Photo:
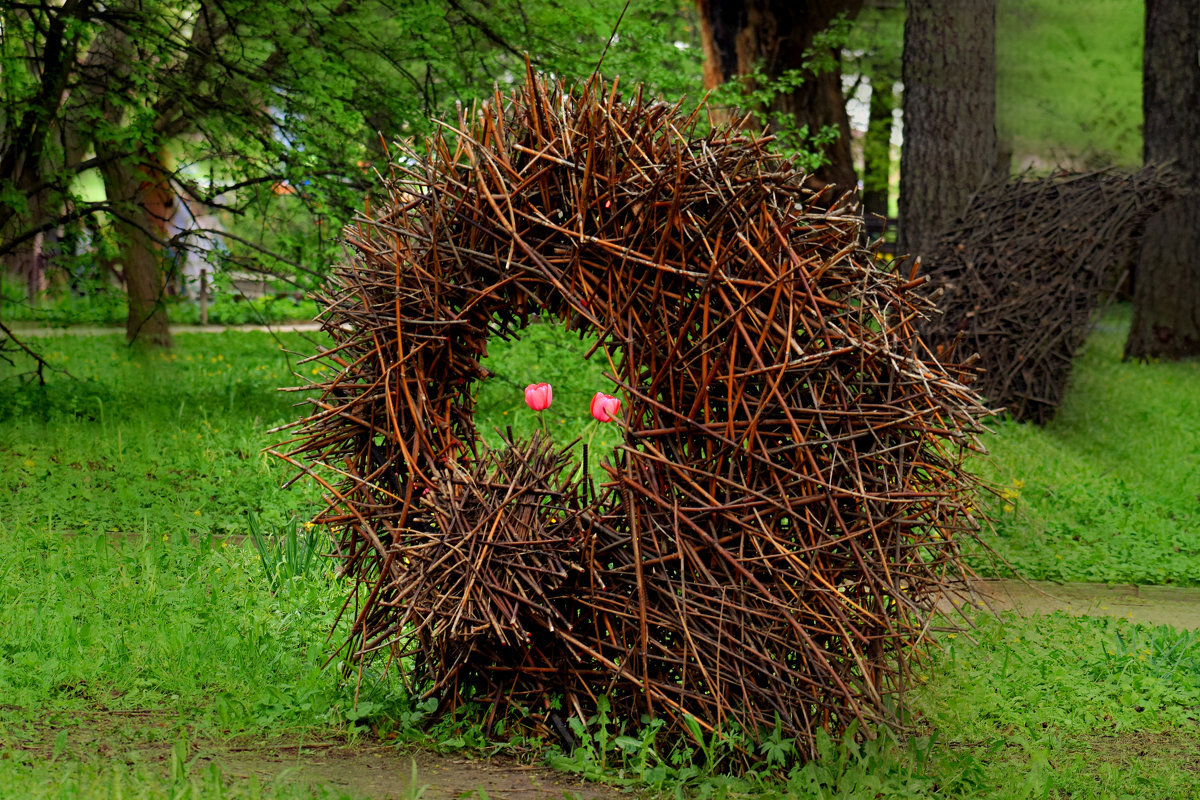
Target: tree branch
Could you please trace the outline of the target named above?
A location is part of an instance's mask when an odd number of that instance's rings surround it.
[[[56,367],[52,365],[42,356],[23,343],[1,320],[0,323],[0,329],[8,338],[37,363],[37,374],[40,386],[45,386],[44,368],[48,367],[54,371],[59,372],[75,380],[79,380],[64,368]]]

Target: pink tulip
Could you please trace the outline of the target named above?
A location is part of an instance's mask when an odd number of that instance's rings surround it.
[[[550,384],[546,383],[529,384],[525,389],[525,400],[528,406],[533,410],[539,412],[543,411],[550,407],[552,400],[552,388]]]
[[[597,392],[593,398],[590,405],[590,410],[593,417],[600,422],[608,422],[616,420],[620,409],[620,400],[613,396],[605,394],[601,392]]]

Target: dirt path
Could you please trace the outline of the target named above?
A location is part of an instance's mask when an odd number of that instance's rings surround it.
[[[124,336],[125,332],[124,327],[108,326],[77,326],[53,327],[45,325],[14,323],[9,326],[15,335],[23,339],[45,337],[119,335]],[[219,333],[228,331],[243,332],[249,331],[270,332],[315,332],[321,330],[320,322],[288,322],[275,325],[234,325],[230,326],[216,325],[171,325],[171,334],[196,333]]]
[[[1024,616],[1062,611],[1083,615],[1123,617],[1136,622],[1154,625],[1169,625],[1180,628],[1200,629],[1200,588],[1161,586],[1111,585],[1084,583],[1058,583],[1046,581],[1026,582],[1006,579],[981,581],[976,586],[988,605],[997,611],[1014,610]]]
[[[423,800],[449,800],[466,796],[496,800],[545,800],[568,797],[584,800],[602,800],[633,797],[616,788],[573,781],[569,775],[503,758],[480,760],[421,751],[406,752],[380,745],[362,744],[356,746],[336,744],[329,746],[216,751],[209,757],[228,777],[247,778],[257,774],[261,783],[268,784],[286,771],[294,782],[324,784],[375,800],[395,799],[402,800],[420,795]]]
[[[260,786],[271,786],[280,783],[328,787],[369,800],[451,800],[464,797],[497,800],[616,800],[634,797],[618,788],[575,780],[570,775],[539,766],[523,764],[510,757],[479,759],[420,750],[406,750],[366,737],[351,742],[343,738],[294,738],[269,741],[225,741],[205,738],[189,739],[185,760],[192,775],[214,764],[226,780],[245,781],[256,777]],[[179,720],[161,709],[54,712],[41,722],[0,729],[0,755],[14,755],[23,761],[54,763],[61,761],[134,764],[165,775],[179,735]]]

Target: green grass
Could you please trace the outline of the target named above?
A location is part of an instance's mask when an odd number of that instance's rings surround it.
[[[32,323],[51,326],[88,325],[124,327],[129,312],[125,294],[115,287],[103,286],[89,289],[87,294],[78,295],[58,286],[29,303],[23,285],[0,276],[0,318],[7,322]],[[307,299],[299,300],[287,296],[246,299],[232,290],[223,290],[210,297],[207,307],[207,322],[213,325],[272,324],[289,321],[307,321],[315,318],[320,310],[315,302]],[[195,325],[201,322],[200,303],[170,296],[163,298],[169,320],[176,325]]]
[[[1076,365],[1063,407],[1046,428],[1007,421],[996,423],[986,442],[992,456],[976,461],[980,474],[1001,487],[1004,497],[994,504],[998,537],[991,541],[1025,578],[1099,582],[1200,585],[1200,393],[1200,362],[1160,363],[1121,362],[1121,353],[1130,318],[1128,306],[1112,308],[1088,341]],[[980,556],[975,565],[983,571],[995,571],[987,559]]]
[[[368,673],[355,705],[355,685],[322,666],[346,629],[325,642],[344,592],[321,560],[314,570],[303,521],[317,503],[312,487],[277,488],[290,473],[264,456],[268,428],[295,417],[294,397],[273,390],[295,382],[290,361],[267,334],[180,335],[175,353],[133,353],[116,337],[40,340],[49,357],[83,380],[52,374],[47,388],[11,377],[28,366],[0,370],[0,623],[0,781],[5,797],[324,797],[332,790],[289,783],[257,784],[204,764],[177,742],[217,742],[285,735],[352,737],[361,726],[406,741],[483,752],[478,718],[466,717],[427,730],[420,722],[431,709],[415,705],[397,684]],[[551,756],[560,768],[673,794],[816,798],[1176,798],[1200,792],[1190,755],[1200,743],[1200,645],[1195,634],[1120,621],[1054,616],[1031,621],[980,617],[971,633],[938,634],[944,649],[918,668],[910,737],[824,743],[821,758],[785,774],[720,777],[632,724],[584,739],[578,752]],[[1010,492],[998,505],[1000,550],[1028,576],[1128,580],[1136,576],[1195,583],[1188,535],[1196,526],[1197,365],[1122,364],[1118,356],[1128,312],[1118,308],[1089,342],[1061,417],[1045,429],[1003,422],[987,440],[995,455],[978,465]],[[553,326],[537,326],[518,344],[492,343],[488,365],[497,375],[478,392],[481,430],[508,424],[525,436],[539,423],[522,401],[525,383],[551,381],[557,392],[547,423],[561,442],[588,431],[590,394],[610,388],[602,355],[583,363],[580,343]],[[113,720],[90,751],[59,746],[57,737],[93,724],[97,714]],[[314,346],[291,334],[283,344],[308,353]],[[150,746],[164,753],[151,761],[133,751]],[[263,535],[261,557],[252,540],[253,523]],[[788,743],[773,742],[780,758]]]
[[[134,742],[195,736],[283,735],[306,731],[345,732],[371,713],[402,714],[408,700],[397,686],[368,675],[355,705],[355,685],[343,683],[337,668],[322,669],[334,650],[327,641],[345,590],[333,580],[329,561],[274,586],[247,536],[252,513],[271,542],[313,510],[314,493],[305,485],[283,493],[278,486],[290,473],[264,456],[268,428],[295,417],[294,395],[280,394],[275,387],[297,382],[277,343],[266,334],[180,335],[177,351],[160,355],[130,351],[118,335],[33,341],[79,381],[51,372],[46,388],[17,375],[29,367],[21,363],[0,371],[0,518],[5,522],[0,538],[0,781],[6,797],[162,796],[164,789],[149,767],[99,765],[13,746],[48,726],[65,730],[88,724],[74,716],[93,712],[148,714],[163,724],[131,733]],[[165,785],[172,796],[210,797],[221,781],[210,772],[182,776],[177,772]],[[256,797],[261,788],[234,781],[228,797]],[[309,350],[310,344],[294,334],[283,338],[290,348]],[[331,637],[336,646],[345,635],[345,625]]]
[[[174,800],[259,800],[266,797],[275,800],[357,800],[358,796],[329,787],[285,780],[263,782],[254,777],[242,778],[226,775],[217,764],[198,765],[186,757],[171,752],[165,772],[158,764],[144,764],[135,759],[112,761],[81,761],[60,757],[49,763],[24,763],[0,760],[0,785],[5,786],[6,796],[26,800],[158,800],[165,797]]]
[[[941,649],[916,671],[916,688],[911,696],[910,735],[897,738],[883,732],[873,740],[821,741],[820,758],[783,775],[713,776],[672,765],[669,756],[646,755],[645,735],[621,730],[585,743],[572,759],[556,758],[558,765],[585,774],[671,793],[682,779],[693,793],[742,797],[871,800],[875,798],[1101,799],[1133,797],[1163,800],[1194,796],[1200,789],[1192,755],[1200,744],[1200,638],[1196,633],[1140,626],[1124,620],[1073,617],[1060,613],[1032,620],[971,613],[976,627],[968,632],[938,634]]]
[[[1006,0],[997,4],[997,111],[999,134],[1012,142],[1017,169],[1031,156],[1040,159],[1043,167],[1065,164],[1091,168],[1114,165],[1139,166],[1141,161],[1141,69],[1144,4],[1141,0],[1090,0],[1085,4],[1055,0]]]
[[[0,551],[0,695],[21,713],[35,709],[84,707],[101,701],[110,708],[167,707],[225,731],[264,725],[323,725],[344,717],[347,704],[334,672],[319,670],[342,590],[329,579],[330,564],[274,588],[247,536],[252,517],[267,534],[299,524],[314,508],[315,493],[306,484],[281,492],[278,486],[291,474],[260,451],[271,441],[266,430],[295,416],[294,395],[280,394],[275,387],[297,382],[278,343],[265,334],[182,335],[176,352],[144,354],[129,350],[117,336],[44,340],[46,357],[70,370],[79,380],[53,375],[46,388],[11,378],[0,382],[0,455],[8,466],[0,477],[0,517],[6,521]],[[294,334],[283,341],[293,349],[310,347]]]
[[[1196,723],[1200,694],[1200,644],[1195,633],[1139,626],[1124,620],[1071,617],[1061,613],[1031,620],[977,616],[978,628],[969,634],[941,635],[944,651],[935,658],[925,684],[913,699],[923,724],[936,733],[941,753],[973,786],[961,796],[1106,798],[1127,796],[1163,798],[1190,796],[1200,789],[1200,777],[1191,770],[1189,753],[1200,739]],[[1176,745],[1174,752],[1148,744],[1156,739]],[[1148,759],[1138,754],[1156,750]]]
[[[52,364],[64,368],[78,381],[55,374],[44,388],[27,378],[4,378],[28,366],[0,370],[0,454],[10,466],[0,478],[0,511],[10,523],[77,533],[110,531],[198,535],[243,532],[247,511],[263,514],[272,525],[299,513],[309,502],[302,490],[283,494],[276,490],[282,471],[259,451],[268,443],[265,430],[295,417],[296,395],[278,393],[276,387],[296,382],[275,341],[267,334],[197,334],[180,336],[179,348],[169,353],[140,353],[125,346],[120,335],[35,341]],[[311,348],[299,336],[282,338],[292,349]]]

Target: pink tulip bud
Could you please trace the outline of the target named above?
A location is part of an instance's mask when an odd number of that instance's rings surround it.
[[[593,417],[600,422],[610,422],[616,419],[620,409],[620,400],[613,396],[605,394],[601,392],[597,392],[593,398],[590,405],[590,410]]]
[[[550,384],[546,383],[529,384],[525,389],[525,400],[527,404],[532,410],[540,412],[549,408],[552,402],[552,388]]]

